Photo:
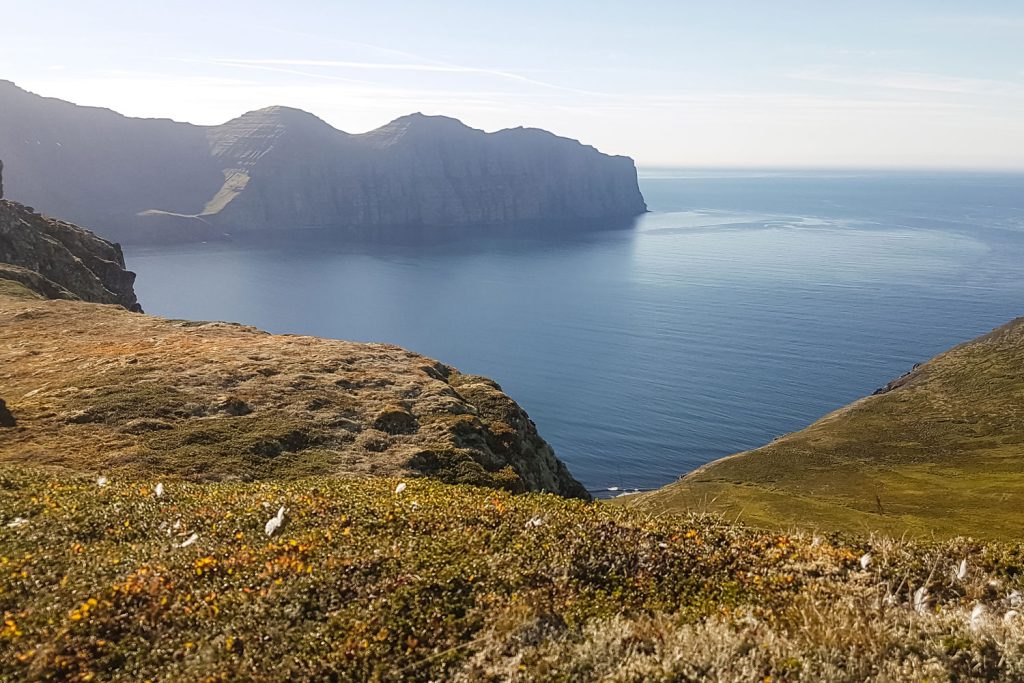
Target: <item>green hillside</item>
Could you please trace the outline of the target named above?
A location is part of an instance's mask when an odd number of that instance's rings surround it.
[[[829,415],[805,429],[783,437],[766,446],[717,461],[660,490],[633,498],[625,504],[656,512],[692,510],[713,511],[757,525],[780,528],[799,526],[862,532],[879,530],[894,534],[903,534],[1018,539],[1024,531],[1024,319],[1018,319],[980,338],[950,350],[889,385],[884,393],[865,398]]]

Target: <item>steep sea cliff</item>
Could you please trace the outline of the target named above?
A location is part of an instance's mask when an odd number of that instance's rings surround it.
[[[9,82],[0,81],[0,154],[15,174],[8,189],[11,197],[96,230],[102,236],[124,242],[168,242],[215,239],[231,233],[318,227],[353,236],[382,238],[425,237],[454,230],[486,233],[498,226],[543,225],[553,231],[619,223],[646,211],[632,158],[606,155],[587,145],[537,129],[516,128],[487,133],[447,117],[410,114],[364,134],[346,134],[305,111],[278,106],[252,111],[219,126],[199,126],[165,120],[128,118],[109,110],[85,107],[28,93]]]

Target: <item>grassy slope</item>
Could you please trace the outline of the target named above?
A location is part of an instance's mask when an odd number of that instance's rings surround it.
[[[126,312],[123,308],[72,301],[41,301],[19,284],[0,279],[0,394],[18,421],[17,427],[0,434],[0,461],[37,465],[60,465],[78,471],[186,477],[197,480],[283,478],[326,474],[395,476],[413,471],[452,482],[546,491],[589,497],[540,437],[525,412],[488,379],[468,375],[398,347],[288,335],[272,335],[239,325],[168,320]]]
[[[418,479],[396,494],[394,480],[305,479],[279,483],[168,483],[163,497],[154,496],[154,481],[113,480],[107,485],[58,471],[0,466],[0,680],[439,680],[673,680],[718,679],[891,680],[1012,677],[1024,673],[1022,621],[1002,619],[1024,567],[1024,547],[967,543],[920,545],[882,541],[842,542],[743,529],[708,517],[650,518],[625,510],[538,494],[520,495]],[[263,526],[280,504],[288,507],[283,528],[268,539]],[[979,600],[989,611],[970,628],[968,613]],[[921,585],[930,591],[917,612],[907,604]],[[952,567],[969,557],[968,576],[951,581]],[[874,558],[865,572],[857,558],[869,548]],[[193,545],[178,546],[196,533]]]
[[[6,278],[0,278],[0,297],[6,297],[14,299],[27,300],[36,300],[44,298],[30,289],[23,284]]]
[[[1019,538],[1024,530],[1024,322],[1023,318],[944,353],[897,382],[892,391],[861,400],[767,446],[717,461],[658,491],[631,499],[626,503],[652,511],[711,510],[767,527],[809,526],[856,531],[881,530],[892,533],[935,534],[942,536],[969,535],[984,538]]]

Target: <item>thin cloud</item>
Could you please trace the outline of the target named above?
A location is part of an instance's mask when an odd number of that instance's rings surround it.
[[[175,61],[197,64],[224,66],[300,76],[322,80],[326,80],[361,85],[374,85],[369,81],[361,80],[304,71],[254,62],[249,63],[243,60],[211,60],[189,59],[176,59]]]
[[[338,68],[384,69],[429,72],[427,71],[487,75],[506,80],[514,81],[552,90],[599,97],[612,97],[610,94],[565,86],[538,79],[528,77],[517,71],[469,66],[435,59],[411,52],[365,42],[333,37],[325,39],[325,36],[296,31],[279,30],[280,33],[338,45],[357,48],[400,58],[405,61],[400,63],[371,60],[228,60],[233,61],[282,61],[305,62],[307,66],[330,66]]]
[[[966,27],[987,29],[1015,30],[1024,29],[1024,17],[992,14],[963,14],[961,15],[941,15],[930,17],[925,23],[940,27],[962,29]]]
[[[414,72],[452,73],[485,75],[559,91],[595,96],[607,96],[606,94],[563,86],[532,78],[514,72],[446,63],[434,62],[419,63],[397,62],[376,62],[353,60],[276,59],[256,59],[217,58],[205,61],[209,64],[246,68],[261,68],[267,70],[276,70],[314,77],[331,78],[361,83],[367,82],[312,73],[289,70],[288,67],[307,67]]]
[[[818,68],[790,73],[787,77],[798,80],[885,89],[953,94],[978,94],[1015,96],[1024,95],[1024,84],[1011,81],[946,76],[919,72],[902,72],[871,74],[843,74],[827,68]]]

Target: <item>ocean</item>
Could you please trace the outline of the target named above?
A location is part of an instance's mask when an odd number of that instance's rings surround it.
[[[139,274],[135,289],[146,312],[167,317],[237,321],[273,331],[398,344],[466,371],[492,377],[530,413],[539,430],[577,477],[597,496],[660,486],[713,459],[764,444],[876,389],[937,353],[1024,314],[1024,174],[991,173],[724,171],[641,169],[641,187],[651,211],[625,229],[563,232],[557,227],[519,237],[464,236],[434,244],[355,244],[319,233],[301,232],[282,238],[126,249],[127,266]]]

